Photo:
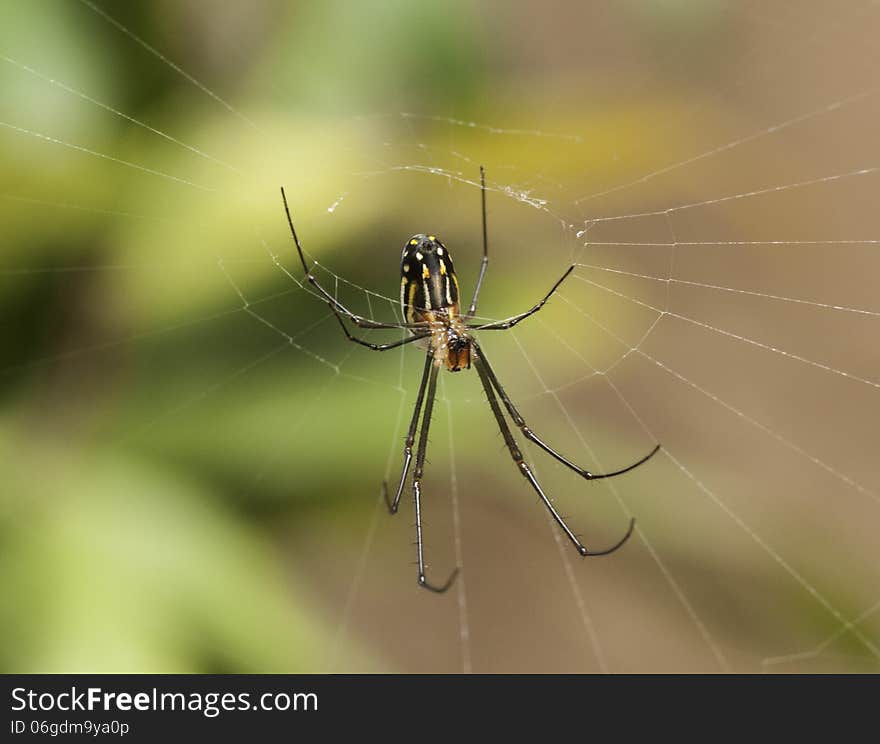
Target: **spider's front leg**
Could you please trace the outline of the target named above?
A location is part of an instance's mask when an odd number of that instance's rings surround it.
[[[383,496],[389,511],[393,516],[397,511],[413,455],[413,446],[423,403],[427,384],[433,362],[433,351],[430,347],[426,354],[426,359],[414,409],[404,447],[404,461],[400,478],[394,500],[390,500],[388,494],[387,481],[383,481],[382,486]]]
[[[604,473],[596,473],[575,464],[542,440],[527,424],[500,383],[492,368],[479,345],[474,340],[473,345],[482,360],[484,371],[492,387],[496,390],[513,421],[525,437],[549,454],[555,459],[587,480],[596,480],[618,476],[633,470],[649,460],[661,449],[659,443],[648,453],[633,463],[617,470]]]
[[[423,476],[429,429],[436,391],[437,378],[439,367],[432,363],[430,367],[428,388],[423,420],[420,433],[413,484],[414,505],[415,509],[418,567],[418,582],[421,587],[437,593],[443,593],[449,589],[457,576],[459,569],[455,568],[444,584],[437,586],[430,583],[426,578],[423,548],[421,517],[421,480]],[[433,362],[432,355],[428,357]]]
[[[554,519],[582,556],[596,556],[609,554],[620,548],[631,536],[634,526],[634,520],[630,520],[627,531],[619,541],[609,548],[597,551],[588,549],[574,533],[546,495],[521,453],[501,409],[488,372],[488,367],[478,345],[474,343],[475,351],[474,362],[489,404],[514,463],[535,491]]]
[[[421,587],[437,593],[442,593],[448,590],[458,575],[459,569],[454,570],[444,584],[438,586],[431,583],[426,579],[422,534],[421,511],[421,480],[423,476],[430,422],[436,393],[437,376],[439,368],[434,362],[433,348],[429,348],[426,354],[426,360],[414,410],[404,447],[404,462],[394,501],[389,499],[386,480],[382,485],[383,496],[390,513],[396,514],[413,455],[412,450],[423,404],[424,402],[424,413],[416,458],[416,463],[413,480],[413,493],[415,510],[418,566],[418,582]]]

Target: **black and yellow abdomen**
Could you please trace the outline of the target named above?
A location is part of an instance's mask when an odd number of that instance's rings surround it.
[[[451,257],[445,247],[435,236],[420,234],[409,239],[403,248],[401,266],[401,304],[405,319],[409,323],[432,321],[455,317],[459,314],[459,288]]]

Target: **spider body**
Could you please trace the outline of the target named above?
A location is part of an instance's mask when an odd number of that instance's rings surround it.
[[[346,337],[353,342],[379,352],[416,342],[426,344],[425,364],[403,451],[403,467],[394,498],[390,498],[386,482],[381,485],[390,514],[396,514],[414,456],[413,448],[418,438],[412,484],[414,502],[419,586],[440,594],[450,587],[459,571],[457,567],[442,585],[431,584],[426,578],[421,515],[421,485],[426,457],[429,430],[436,392],[438,371],[443,366],[454,372],[475,366],[488,403],[514,464],[536,493],[555,521],[582,556],[596,556],[612,553],[622,546],[632,534],[635,521],[631,519],[625,535],[611,547],[601,550],[589,550],[572,530],[546,494],[523,456],[503,411],[523,436],[563,465],[587,480],[603,479],[624,474],[649,460],[660,449],[658,444],[645,456],[624,468],[604,473],[595,473],[576,464],[546,443],[530,428],[504,389],[474,335],[476,331],[508,330],[540,310],[576,267],[570,266],[545,296],[529,310],[499,321],[474,324],[479,294],[488,263],[488,245],[486,224],[485,175],[481,166],[481,189],[483,256],[469,310],[463,314],[460,309],[459,284],[449,251],[434,235],[416,234],[404,245],[401,259],[400,300],[405,323],[382,323],[354,314],[323,287],[309,269],[294,226],[283,188],[282,195],[289,225],[307,280],[333,311]],[[346,326],[345,319],[360,328],[371,330],[406,329],[410,334],[396,342],[376,344],[354,336]]]
[[[431,330],[428,346],[432,350],[435,362],[439,366],[445,365],[450,371],[456,372],[471,366],[471,340],[460,312],[459,297],[459,285],[449,250],[434,235],[418,234],[408,240],[402,251],[400,299],[403,315],[410,324],[424,323]]]

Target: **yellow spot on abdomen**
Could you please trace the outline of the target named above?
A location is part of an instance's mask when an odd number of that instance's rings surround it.
[[[408,301],[406,310],[407,320],[409,323],[415,322],[414,307],[414,299],[417,289],[417,285],[415,282],[411,282],[409,286]],[[402,294],[403,292],[403,286],[402,288]]]

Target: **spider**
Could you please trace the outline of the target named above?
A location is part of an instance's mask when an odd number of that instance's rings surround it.
[[[485,323],[472,323],[488,262],[485,169],[480,166],[483,256],[472,299],[466,315],[460,313],[459,284],[448,249],[436,236],[427,234],[414,235],[404,244],[401,261],[400,301],[406,323],[382,323],[356,315],[320,285],[306,263],[283,188],[281,192],[287,219],[307,280],[330,306],[348,340],[379,352],[385,351],[418,341],[425,341],[427,347],[425,363],[403,451],[403,467],[394,498],[390,499],[386,481],[382,485],[382,494],[391,515],[397,512],[413,457],[413,445],[419,432],[412,485],[414,502],[419,586],[436,593],[443,593],[452,585],[459,571],[456,567],[442,585],[432,584],[426,577],[421,524],[421,486],[439,369],[444,366],[453,373],[475,366],[492,412],[514,463],[582,557],[606,555],[619,549],[631,536],[635,522],[631,518],[627,531],[617,543],[603,550],[589,550],[574,533],[547,496],[523,456],[502,411],[502,404],[522,435],[561,463],[587,480],[608,478],[624,474],[649,460],[660,448],[659,443],[646,455],[629,466],[607,473],[594,473],[577,465],[543,441],[527,424],[502,386],[473,332],[478,331],[508,330],[540,310],[576,267],[570,266],[541,300],[528,310],[503,320]],[[343,316],[361,329],[407,329],[411,335],[391,343],[375,344],[352,335],[346,326]]]

